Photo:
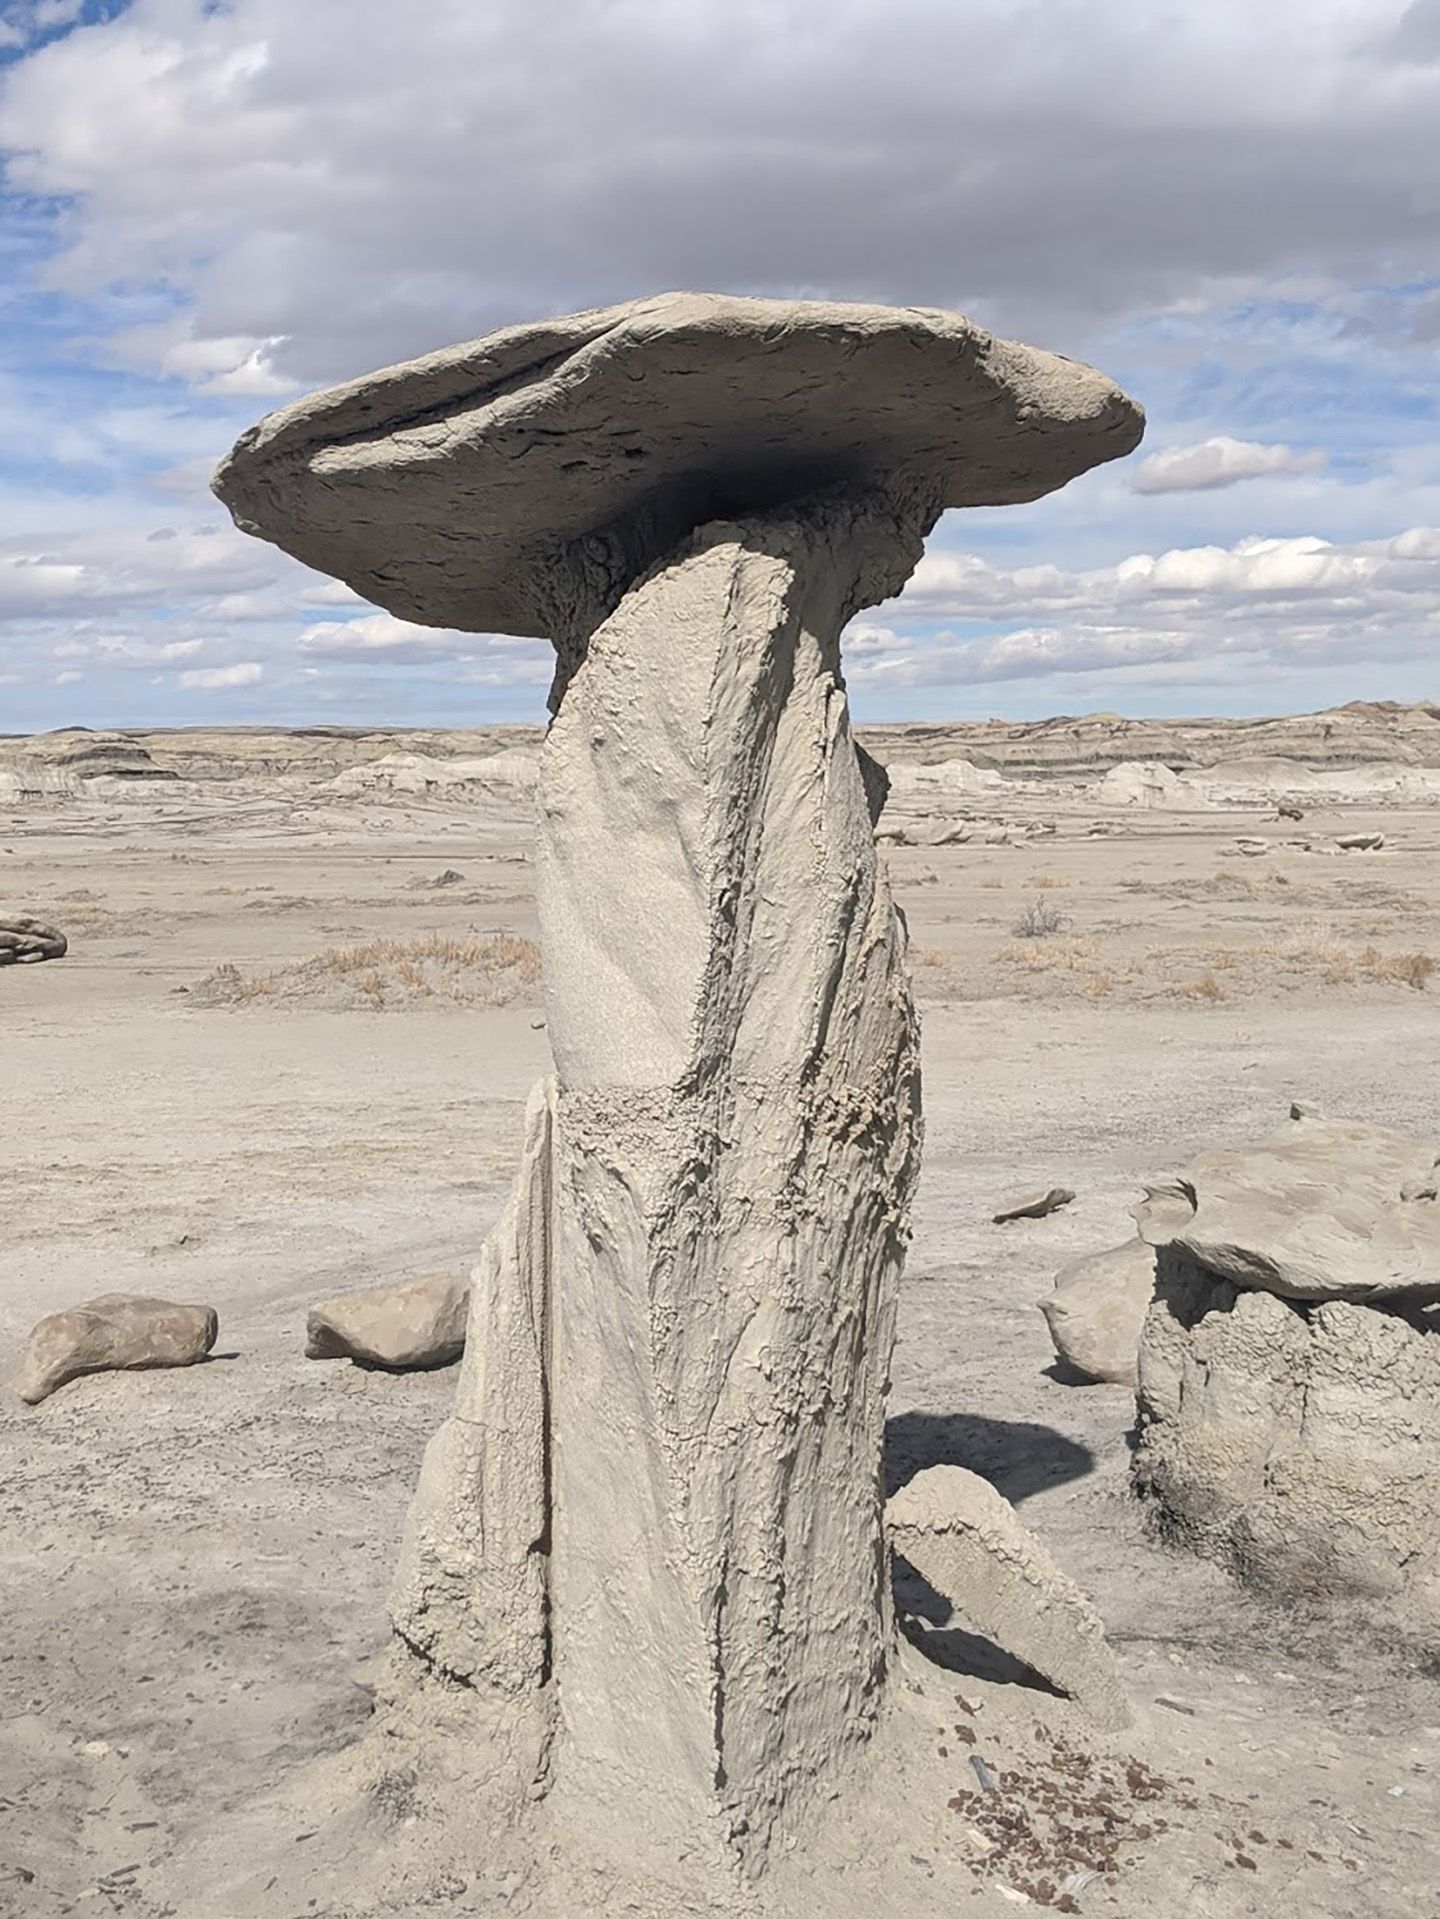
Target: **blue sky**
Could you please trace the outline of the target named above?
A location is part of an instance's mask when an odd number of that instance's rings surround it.
[[[449,723],[541,716],[550,666],[544,645],[408,627],[235,531],[207,491],[213,462],[257,415],[308,389],[510,322],[675,287],[953,305],[995,329],[1095,361],[1144,401],[1151,425],[1142,451],[1031,507],[947,515],[906,595],[855,623],[846,668],[862,720],[1090,711],[1262,713],[1365,698],[1440,699],[1440,0],[1179,0],[1164,11],[1104,0],[473,0],[397,9],[391,0],[19,0],[0,19],[0,733],[52,726],[323,721]]]

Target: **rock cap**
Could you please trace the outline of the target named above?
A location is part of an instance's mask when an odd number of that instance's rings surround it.
[[[958,314],[932,309],[672,293],[495,332],[304,398],[270,415],[243,435],[215,475],[214,489],[242,529],[272,542],[398,616],[428,625],[559,639],[588,584],[613,599],[698,525],[768,509],[836,485],[919,490],[936,508],[1032,501],[1139,443],[1144,416],[1106,376],[1078,362],[992,336]]]

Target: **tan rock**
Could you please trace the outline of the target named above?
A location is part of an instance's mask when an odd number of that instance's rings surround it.
[[[206,1357],[218,1336],[218,1316],[212,1308],[112,1292],[40,1320],[30,1334],[15,1388],[22,1400],[36,1404],[65,1383],[81,1375],[109,1370],[132,1370],[190,1365]]]
[[[886,1524],[891,1545],[976,1631],[1070,1696],[1102,1726],[1115,1729],[1130,1722],[1130,1707],[1099,1618],[1091,1604],[1020,1521],[1012,1506],[985,1479],[956,1466],[934,1466],[917,1475],[886,1504]]]
[[[1141,1330],[1154,1292],[1155,1250],[1144,1241],[1136,1237],[1122,1245],[1084,1257],[1063,1269],[1056,1278],[1054,1292],[1039,1301],[1059,1359],[1089,1380],[1134,1385]]]
[[[1428,1195],[1434,1186],[1437,1146],[1381,1127],[1327,1120],[1297,1105],[1288,1124],[1254,1147],[1201,1154],[1172,1179],[1153,1185],[1135,1212],[1142,1237],[1153,1246],[1177,1245],[1207,1270],[1240,1286],[1302,1300],[1440,1300],[1440,1206]]]
[[[399,1284],[335,1296],[312,1307],[307,1318],[306,1356],[315,1359],[349,1358],[361,1363],[396,1371],[436,1368],[458,1360],[465,1348],[469,1290],[465,1279],[444,1273]]]
[[[993,1223],[1002,1224],[1026,1218],[1041,1218],[1073,1202],[1076,1196],[1070,1189],[1056,1187],[1016,1198],[1004,1204],[993,1216]]]

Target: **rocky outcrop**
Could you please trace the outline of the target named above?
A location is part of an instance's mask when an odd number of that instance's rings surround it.
[[[466,1344],[468,1289],[465,1281],[448,1273],[392,1285],[338,1295],[317,1304],[307,1315],[306,1357],[323,1360],[347,1358],[366,1365],[394,1371],[429,1369],[451,1364],[461,1356]]]
[[[1154,1292],[1155,1250],[1137,1237],[1124,1244],[1077,1260],[1058,1273],[1053,1293],[1038,1302],[1060,1362],[1088,1381],[1135,1385],[1138,1351],[1144,1321]]]
[[[886,1504],[886,1528],[893,1549],[976,1631],[1069,1696],[1101,1726],[1113,1729],[1129,1724],[1131,1709],[1099,1618],[1091,1604],[1020,1521],[1012,1506],[985,1480],[957,1466],[936,1466],[919,1473]]]
[[[1227,1565],[1238,1577],[1280,1593],[1380,1602],[1395,1619],[1431,1635],[1440,1627],[1440,1333],[1431,1314],[1378,1309],[1335,1299],[1308,1306],[1244,1288],[1203,1268],[1177,1247],[1159,1254],[1157,1293],[1145,1325],[1139,1363],[1139,1442],[1134,1465],[1136,1488],[1153,1502],[1166,1535]]]
[[[37,1403],[74,1378],[95,1372],[187,1366],[202,1360],[212,1349],[218,1334],[218,1316],[212,1308],[116,1293],[100,1296],[87,1303],[43,1318],[32,1330],[14,1386],[22,1401]]]
[[[1380,1128],[1332,1122],[1299,1109],[1287,1129],[1250,1152],[1205,1154],[1137,1209],[1146,1238],[1158,1248],[1156,1291],[1140,1339],[1135,1482],[1169,1535],[1227,1564],[1238,1576],[1288,1594],[1346,1596],[1380,1604],[1396,1621],[1432,1632],[1440,1622],[1440,1378],[1440,1212],[1433,1147]]]

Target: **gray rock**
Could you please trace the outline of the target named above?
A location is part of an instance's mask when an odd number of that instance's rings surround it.
[[[892,1547],[977,1631],[1076,1701],[1100,1725],[1113,1729],[1129,1724],[1131,1710],[1100,1621],[1089,1601],[1050,1558],[1043,1546],[1022,1524],[1011,1505],[985,1480],[957,1466],[936,1466],[919,1473],[886,1504],[886,1524]]]
[[[470,1288],[465,1280],[449,1273],[397,1284],[335,1296],[312,1307],[307,1318],[306,1356],[315,1359],[345,1358],[391,1370],[429,1369],[453,1363],[464,1352]]]
[[[1067,1266],[1057,1276],[1053,1293],[1038,1302],[1060,1360],[1091,1381],[1135,1385],[1140,1333],[1154,1292],[1155,1250],[1136,1237],[1122,1245],[1083,1258]]]
[[[1204,1268],[1177,1245],[1158,1254],[1156,1296],[1143,1328],[1139,1367],[1139,1438],[1133,1466],[1137,1491],[1153,1501],[1167,1537],[1220,1562],[1249,1582],[1287,1595],[1361,1598],[1432,1638],[1440,1623],[1440,1338],[1426,1313],[1385,1310],[1341,1300],[1302,1305],[1240,1286]]]
[[[1074,1191],[1057,1187],[1016,1198],[1004,1204],[993,1216],[993,1223],[1002,1224],[1022,1219],[1044,1217],[1073,1202],[1076,1196]]]
[[[1337,836],[1335,843],[1343,851],[1375,851],[1383,848],[1386,839],[1382,831],[1381,832],[1355,833]]]
[[[695,528],[838,486],[863,488],[901,475],[944,507],[1034,500],[1096,464],[1129,453],[1141,437],[1143,415],[1105,376],[1076,362],[995,337],[948,311],[673,293],[502,331],[303,399],[271,415],[243,437],[215,475],[215,489],[240,526],[351,586],[392,613],[423,623],[568,641],[578,618],[589,631],[635,581]]]
[[[210,1308],[112,1292],[40,1320],[32,1330],[14,1386],[22,1401],[38,1403],[65,1383],[81,1375],[109,1370],[133,1370],[190,1365],[206,1357],[218,1336],[218,1315]]]
[[[33,963],[63,957],[67,950],[68,942],[64,934],[31,916],[0,918],[0,965]]]
[[[1201,1154],[1177,1176],[1151,1187],[1135,1212],[1142,1237],[1153,1246],[1177,1245],[1207,1270],[1240,1286],[1301,1300],[1440,1300],[1440,1207],[1432,1197],[1437,1148],[1386,1128],[1324,1119],[1296,1106],[1290,1123],[1255,1147]]]

